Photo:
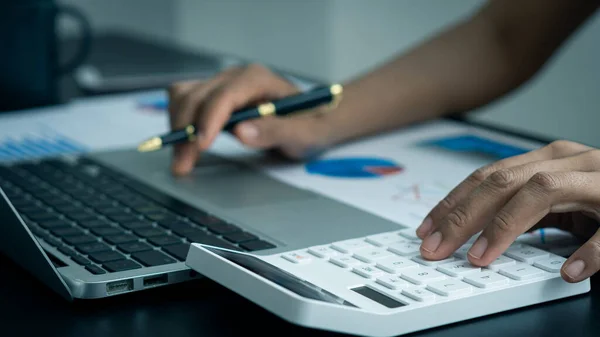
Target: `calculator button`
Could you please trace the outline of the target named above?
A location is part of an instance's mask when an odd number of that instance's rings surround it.
[[[463,282],[459,280],[453,279],[447,279],[447,280],[435,282],[428,284],[427,289],[443,296],[452,297],[464,295],[468,294],[472,292],[472,286]]]
[[[394,255],[390,252],[380,248],[366,248],[358,251],[359,252],[354,253],[354,257],[365,262],[370,263],[380,259],[393,256]]]
[[[376,277],[385,273],[381,270],[369,265],[361,265],[353,268],[353,272],[367,278],[371,278]]]
[[[397,256],[393,256],[380,260],[378,260],[376,265],[377,267],[386,271],[390,273],[398,273],[402,270],[408,268],[415,268],[419,266],[418,264],[406,258],[401,257]]]
[[[408,241],[406,239],[400,236],[399,236],[397,232],[390,232],[388,233],[383,233],[370,236],[366,238],[366,241],[374,245],[379,246],[386,246],[393,243]]]
[[[564,257],[558,256],[553,256],[551,257],[535,261],[533,265],[536,267],[540,268],[548,272],[556,273],[560,272],[562,266],[566,260]]]
[[[428,260],[419,255],[412,258],[412,260],[422,265],[431,266],[435,266],[446,263],[451,262],[457,260],[453,257],[451,257],[441,260]]]
[[[358,250],[362,248],[371,247],[371,245],[362,239],[352,239],[343,241],[333,243],[331,247],[334,249],[339,251],[343,253],[349,253],[349,252]]]
[[[401,278],[397,275],[386,275],[377,278],[376,282],[383,285],[388,288],[393,290],[398,289],[405,287],[409,285],[405,280]]]
[[[396,254],[403,256],[405,256],[417,254],[420,252],[420,245],[416,243],[408,242],[404,242],[406,243],[394,243],[389,245],[388,250]]]
[[[405,229],[398,231],[398,234],[403,237],[410,240],[415,240],[419,241],[421,240],[416,234],[416,229],[412,228],[409,228]]]
[[[523,246],[525,247],[510,247],[505,253],[505,255],[514,259],[524,262],[528,263],[532,263],[537,260],[549,257],[549,253],[545,251],[536,248]]]
[[[433,269],[425,267],[419,268],[409,269],[401,273],[401,277],[413,283],[418,284],[423,284],[443,280],[447,277],[445,275]]]
[[[313,247],[309,248],[308,252],[318,257],[324,258],[336,256],[340,253],[337,251],[327,246],[315,246],[317,247]]]
[[[506,256],[502,255],[501,255],[488,265],[488,268],[497,271],[502,268],[505,268],[516,264],[516,261]]]
[[[470,274],[464,277],[464,281],[473,285],[480,288],[492,288],[508,284],[509,279],[497,273],[490,271],[484,271],[479,273]]]
[[[454,256],[459,258],[462,259],[467,259],[467,256],[471,246],[470,244],[466,244],[462,246],[454,252]]]
[[[505,276],[512,278],[516,280],[524,280],[531,279],[542,276],[546,273],[542,270],[523,263],[520,263],[515,265],[500,269],[499,273]]]
[[[310,255],[298,252],[293,252],[291,253],[287,253],[282,255],[283,258],[291,262],[301,264],[307,263],[311,261],[312,259]]]
[[[434,300],[435,300],[436,296],[435,294],[425,289],[417,288],[408,288],[402,290],[402,294],[413,299],[414,300],[421,302],[430,302]]]
[[[467,261],[457,261],[437,266],[437,270],[442,272],[451,276],[456,276],[454,277],[461,276],[471,273],[481,271],[481,268],[473,265]]]
[[[344,268],[346,268],[358,265],[362,263],[358,260],[350,256],[346,255],[344,256],[332,257],[329,261],[332,263]]]

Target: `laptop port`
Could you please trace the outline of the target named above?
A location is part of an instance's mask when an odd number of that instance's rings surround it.
[[[134,280],[130,279],[129,280],[125,280],[110,282],[106,284],[106,290],[108,295],[129,291],[133,290],[133,281]]]
[[[146,287],[152,287],[162,285],[164,285],[168,283],[168,276],[167,274],[163,274],[158,276],[147,277],[143,279],[143,286]]]

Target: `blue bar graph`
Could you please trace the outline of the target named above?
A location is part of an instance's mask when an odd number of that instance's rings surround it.
[[[19,137],[12,137],[0,139],[0,162],[7,162],[32,159],[55,156],[65,154],[72,154],[86,152],[87,147],[67,137],[57,134],[50,135],[34,135]]]

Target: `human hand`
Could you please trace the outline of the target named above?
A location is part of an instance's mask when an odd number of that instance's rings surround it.
[[[231,68],[206,81],[186,81],[173,84],[169,89],[169,108],[171,129],[179,129],[191,124],[196,125],[198,132],[196,141],[187,143],[175,144],[172,171],[179,176],[190,172],[202,151],[208,149],[224,126],[233,112],[246,106],[295,94],[299,91],[293,84],[262,66],[254,64],[248,66]],[[263,149],[274,148],[291,158],[298,159],[324,147],[329,128],[323,121],[323,114],[300,114],[286,117],[267,117],[245,121],[236,125],[231,132],[244,144],[250,147]]]
[[[456,187],[431,211],[417,231],[417,235],[422,239],[421,252],[424,258],[435,260],[447,258],[475,234],[481,233],[468,252],[468,260],[475,266],[485,266],[491,263],[509,247],[518,236],[531,229],[551,226],[570,231],[580,238],[589,239],[562,265],[561,276],[568,282],[580,282],[600,270],[600,233],[598,229],[600,217],[600,150],[568,141],[557,141],[545,147],[520,155],[504,159],[476,171]]]

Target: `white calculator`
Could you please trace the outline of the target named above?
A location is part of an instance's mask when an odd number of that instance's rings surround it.
[[[420,241],[414,234],[414,229],[404,229],[370,236],[357,238],[271,255],[264,255],[241,252],[195,243],[191,245],[186,264],[200,273],[288,321],[298,325],[317,329],[362,336],[396,336],[500,312],[585,293],[590,290],[589,280],[572,284],[563,280],[559,272],[565,258],[525,244],[514,243],[502,256],[485,268],[474,267],[465,257],[472,241],[467,243],[450,258],[440,261],[430,261],[422,258],[419,253]]]

